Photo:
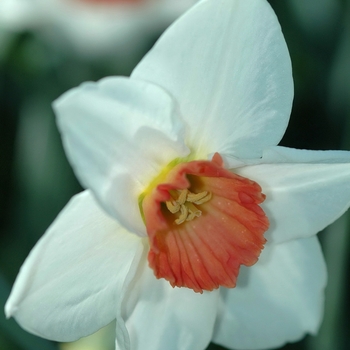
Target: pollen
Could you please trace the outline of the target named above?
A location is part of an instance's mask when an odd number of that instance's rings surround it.
[[[162,174],[142,198],[141,207],[146,226],[150,249],[148,255],[149,266],[153,269],[156,278],[164,278],[174,287],[184,287],[192,289],[196,292],[210,291],[222,287],[231,288],[235,287],[241,265],[252,266],[257,262],[266,241],[264,234],[269,226],[269,221],[260,205],[265,199],[262,189],[256,182],[238,175],[224,168],[221,156],[216,153],[211,161],[192,161],[180,163],[168,169],[166,174]]]
[[[202,212],[193,204],[200,205],[209,201],[212,196],[210,192],[205,191],[198,193],[193,193],[186,189],[182,189],[184,190],[172,191],[173,194],[175,191],[176,200],[172,196],[172,200],[166,201],[166,206],[169,211],[173,214],[178,214],[178,217],[174,221],[178,226],[186,221],[190,221],[196,218],[201,216]]]

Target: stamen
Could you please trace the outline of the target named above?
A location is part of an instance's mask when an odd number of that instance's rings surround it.
[[[181,191],[179,197],[178,196],[177,202],[181,205],[185,203],[187,199],[188,189],[185,189]]]
[[[196,201],[193,202],[198,205],[199,205],[209,201],[212,197],[212,195],[210,191],[206,196]]]
[[[197,194],[193,193],[189,193],[187,197],[187,201],[191,202],[195,202],[198,201],[206,196],[209,193],[206,191],[202,191],[204,192],[201,192]]]
[[[190,221],[197,217],[201,216],[202,211],[193,205],[195,204],[200,205],[204,203],[209,201],[212,197],[211,192],[205,191],[198,193],[191,193],[188,189],[184,189],[179,191],[171,191],[172,198],[176,193],[180,193],[177,199],[170,201],[166,201],[166,206],[171,213],[174,214],[178,213],[180,210],[180,215],[174,222],[179,225],[186,221]]]
[[[180,209],[180,204],[175,201],[166,201],[166,205],[168,210],[173,214],[177,213]]]
[[[200,217],[202,212],[200,210],[193,206],[195,208],[194,212],[190,207],[188,217],[187,216],[186,221],[190,221],[194,219],[196,217]]]
[[[188,215],[188,209],[183,203],[180,208],[180,211],[181,213],[178,219],[175,220],[175,223],[179,225],[180,224],[182,223],[187,219]]]

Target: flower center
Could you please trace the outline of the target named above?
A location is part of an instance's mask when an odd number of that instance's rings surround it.
[[[173,162],[157,177],[140,197],[140,209],[145,222],[150,245],[148,257],[149,265],[154,271],[155,277],[166,279],[173,286],[190,288],[197,292],[210,291],[221,286],[231,288],[235,287],[238,274],[241,265],[251,266],[256,263],[266,241],[263,235],[269,226],[269,221],[264,212],[259,205],[265,200],[265,195],[261,193],[261,187],[255,182],[235,174],[223,168],[223,162],[220,154],[215,154],[211,161],[185,161],[181,163]]]
[[[195,218],[201,216],[202,213],[203,212],[196,207],[207,202],[211,199],[212,195],[210,192],[204,191],[196,194],[191,192],[187,189],[182,190],[172,191],[171,190],[172,200],[166,201],[166,206],[169,211],[173,214],[179,213],[178,218],[174,221],[178,226],[186,221],[191,221]],[[175,194],[176,199],[174,199],[174,192]],[[197,206],[193,205],[196,204]]]

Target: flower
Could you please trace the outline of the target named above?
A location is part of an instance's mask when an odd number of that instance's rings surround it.
[[[0,6],[0,24],[2,21],[4,27],[14,31],[27,30],[32,30],[48,43],[65,52],[73,52],[83,57],[90,58],[99,58],[110,55],[123,57],[145,49],[145,40],[152,41],[157,34],[198,0],[179,0],[175,1],[169,0],[2,0]]]
[[[112,77],[71,90],[56,101],[54,105],[66,152],[78,178],[87,189],[70,201],[34,248],[21,269],[5,308],[8,317],[13,316],[23,328],[37,335],[59,341],[71,341],[92,333],[116,319],[116,349],[204,349],[210,341],[235,349],[260,349],[280,346],[288,341],[296,341],[306,334],[317,332],[322,317],[323,293],[326,282],[326,268],[316,234],[346,211],[350,204],[350,153],[340,151],[306,151],[277,146],[287,126],[292,103],[293,87],[289,54],[275,14],[265,0],[205,0],[200,2],[170,27],[135,69],[130,78]],[[209,279],[192,278],[197,284],[189,285],[185,277],[188,271],[173,252],[177,244],[182,255],[181,245],[154,238],[161,230],[175,239],[179,238],[173,231],[179,217],[206,229],[202,219],[217,224],[217,183],[231,195],[231,186],[238,184],[245,186],[241,202],[250,203],[260,219],[255,247],[249,246],[243,264],[250,265],[259,257],[252,267],[241,266],[235,289],[223,287],[227,280],[218,276],[223,271],[214,267],[210,277],[218,278],[221,287],[206,283]],[[195,251],[203,265],[206,258],[213,259],[202,242],[194,242]],[[168,262],[156,254],[167,250],[171,257]],[[182,288],[171,287],[179,284],[176,271],[183,275]],[[196,204],[202,215],[191,209],[192,202]],[[227,229],[219,233],[227,240]],[[232,234],[238,240],[239,230]],[[236,196],[232,205],[240,201]]]

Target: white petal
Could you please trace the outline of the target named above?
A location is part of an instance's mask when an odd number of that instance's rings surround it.
[[[109,323],[118,316],[121,301],[126,286],[133,277],[143,249],[140,239],[124,230],[116,221],[112,220],[101,211],[90,193],[86,191],[73,198],[50,227],[31,252],[21,269],[5,308],[7,317],[13,316],[22,327],[28,331],[42,337],[58,341],[71,341],[90,334]]]
[[[70,91],[57,100],[54,105],[66,152],[78,178],[84,186],[91,189],[100,203],[108,213],[116,218],[131,231],[145,236],[145,228],[142,221],[138,205],[138,197],[153,178],[158,175],[162,168],[175,158],[185,156],[189,151],[183,142],[182,123],[176,116],[174,103],[168,94],[157,86],[143,82],[120,77],[105,78],[97,83],[88,83]]]
[[[350,152],[338,151],[307,151],[276,147],[265,152],[261,162],[269,163],[242,167],[234,170],[239,174],[258,182],[266,196],[265,202],[261,205],[270,220],[270,230],[264,235],[268,240],[277,243],[297,238],[308,237],[317,233],[341,216],[350,207]]]
[[[219,316],[213,341],[232,349],[263,349],[279,347],[285,343],[296,341],[308,333],[315,334],[319,327],[323,313],[324,291],[326,283],[326,269],[322,253],[316,237],[311,237],[265,248],[258,263],[250,268],[242,267],[239,275],[237,287],[233,289],[222,289],[222,295],[221,316]]]
[[[277,146],[275,147],[271,147],[264,150],[263,156],[259,162],[263,164],[272,163],[326,163],[324,164],[331,163],[329,164],[338,163],[350,163],[350,151],[329,151],[307,150],[303,150],[290,148],[286,147]]]
[[[260,157],[264,147],[278,144],[288,123],[293,95],[293,87],[290,58],[278,21],[267,1],[255,0],[207,0],[200,2],[170,27],[135,69],[132,76],[156,83],[163,87],[173,95],[179,103],[182,115],[186,120],[188,126],[186,142],[193,151],[226,153],[241,157]]]
[[[124,300],[124,310],[127,328],[130,335],[131,345],[130,350],[161,350],[165,349],[170,350],[202,350],[207,347],[211,339],[217,313],[219,292],[217,291],[198,294],[187,288],[172,288],[168,282],[163,279],[157,280],[154,275],[152,270],[144,263],[144,269],[134,280],[135,284],[130,286],[130,292],[128,299]]]

